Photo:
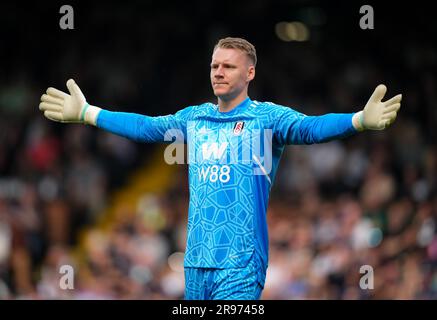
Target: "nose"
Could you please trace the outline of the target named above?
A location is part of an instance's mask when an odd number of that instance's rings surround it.
[[[222,79],[224,76],[223,68],[222,66],[218,66],[214,73],[214,77],[218,79]]]

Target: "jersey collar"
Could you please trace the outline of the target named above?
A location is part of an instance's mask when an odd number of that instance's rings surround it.
[[[219,107],[220,106],[216,105],[216,113],[222,117],[227,117],[236,115],[241,113],[244,112],[251,103],[252,102],[250,98],[248,97],[230,111],[226,112],[221,112],[219,111]]]

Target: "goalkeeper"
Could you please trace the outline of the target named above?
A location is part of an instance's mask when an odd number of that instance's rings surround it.
[[[190,195],[187,232],[187,241],[184,262],[186,299],[259,299],[264,286],[268,259],[268,240],[266,214],[270,192],[284,147],[291,144],[315,144],[348,137],[364,130],[383,130],[392,124],[400,108],[401,94],[382,102],[387,89],[384,85],[378,85],[362,110],[354,113],[332,113],[319,116],[308,116],[288,107],[269,102],[261,102],[250,99],[248,95],[248,84],[254,79],[257,60],[254,46],[242,38],[226,38],[220,40],[213,49],[210,73],[211,84],[218,104],[208,103],[187,107],[172,115],[153,117],[132,113],[114,112],[89,104],[79,87],[72,78],[66,82],[69,94],[51,87],[42,95],[39,107],[47,118],[59,122],[88,124],[127,138],[146,143],[166,142],[165,133],[178,131],[189,146],[189,181]],[[262,146],[264,151],[262,156],[253,146]],[[248,148],[250,156],[241,156],[241,151]],[[254,132],[264,132],[255,136]]]

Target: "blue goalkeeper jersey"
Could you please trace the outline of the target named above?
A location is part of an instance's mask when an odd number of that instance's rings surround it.
[[[130,113],[112,112],[102,109],[97,120],[97,126],[113,133],[141,142],[165,142],[180,141],[186,143],[188,147],[190,201],[189,206],[187,234],[187,243],[184,263],[185,267],[218,268],[222,269],[245,267],[255,253],[266,267],[268,262],[268,232],[266,215],[269,195],[285,144],[309,144],[320,143],[349,136],[357,132],[352,125],[353,113],[347,114],[332,113],[319,116],[308,116],[287,107],[268,102],[257,102],[248,98],[229,112],[220,112],[217,105],[210,103],[188,107],[172,115],[153,117]]]

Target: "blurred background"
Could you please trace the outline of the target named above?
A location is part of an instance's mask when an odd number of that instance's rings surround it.
[[[88,126],[60,124],[46,120],[38,109],[39,99],[49,85],[66,91],[65,81],[75,78],[90,103],[111,110],[156,115],[170,114],[188,106],[215,100],[209,84],[209,65],[213,46],[221,38],[227,36],[244,37],[256,46],[258,55],[257,75],[248,92],[252,99],[286,105],[309,115],[360,111],[379,82],[388,85],[387,97],[403,93],[402,108],[394,125],[384,132],[366,132],[344,140],[310,146],[289,146],[284,154],[272,192],[268,213],[270,241],[270,259],[263,299],[437,299],[437,293],[437,182],[436,123],[437,119],[437,24],[430,4],[417,2],[407,4],[329,1],[213,1],[163,2],[132,2],[4,3],[0,6],[0,299],[183,299],[184,281],[182,261],[185,247],[188,198],[186,166],[164,164],[163,146],[136,143]],[[359,8],[366,3],[372,5],[375,17],[373,30],[361,30]],[[74,30],[61,30],[59,7],[70,4],[74,10]],[[362,290],[359,285],[361,265],[371,265],[374,271],[374,290]],[[71,265],[74,269],[74,290],[60,290],[61,265]]]

